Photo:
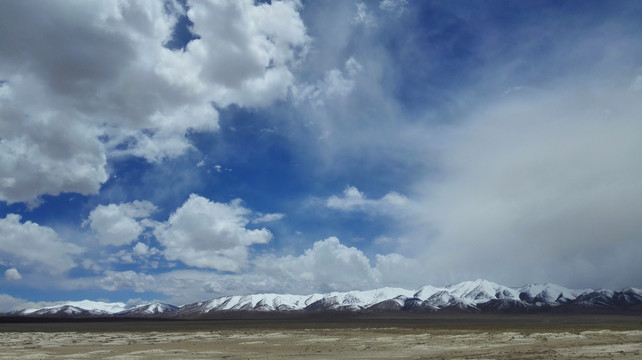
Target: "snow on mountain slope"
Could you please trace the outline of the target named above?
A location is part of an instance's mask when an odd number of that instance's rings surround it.
[[[72,301],[36,309],[26,309],[19,312],[24,315],[28,315],[37,313],[41,315],[60,313],[59,312],[70,314],[77,314],[81,312],[86,311],[92,314],[101,315],[99,314],[111,315],[122,311],[126,309],[126,304],[119,302],[113,303],[99,302],[87,300],[80,301]]]
[[[88,300],[62,303],[38,309],[26,309],[12,314],[31,316],[131,316],[147,317],[151,316],[196,317],[207,312],[234,311],[321,311],[325,310],[354,311],[368,310],[373,311],[437,311],[445,309],[471,311],[526,311],[562,306],[569,306],[582,308],[619,309],[642,309],[642,289],[628,288],[618,291],[604,289],[595,291],[588,289],[575,290],[552,284],[530,284],[516,289],[485,280],[480,279],[473,281],[466,281],[444,287],[424,286],[415,290],[388,287],[362,291],[333,292],[324,294],[295,295],[275,293],[226,296],[176,307],[172,305],[160,303],[151,303],[128,309],[124,303],[114,303],[96,302]]]
[[[546,283],[548,284],[530,284],[519,288],[520,295],[520,299],[525,300],[550,304],[566,302],[576,299],[581,294],[594,291],[590,289],[583,289],[577,290],[569,289],[558,285]]]
[[[322,297],[320,294],[306,295],[270,294],[254,294],[252,295],[239,295],[222,297],[208,301],[203,304],[203,311],[206,312],[213,310],[256,310],[263,311],[286,310],[299,310],[307,306],[309,302],[313,302]]]
[[[142,305],[119,312],[115,315],[126,316],[147,316],[158,315],[174,311],[178,309],[176,306],[168,304],[156,302],[154,303],[146,304]]]
[[[589,307],[612,308],[613,306],[612,301],[616,295],[615,291],[608,289],[601,289],[579,295],[576,299],[577,304]]]
[[[446,289],[451,295],[460,299],[464,302],[475,304],[483,303],[495,299],[502,299],[519,300],[519,292],[518,290],[501,285],[485,280],[480,279],[473,281],[465,281],[446,287]]]
[[[324,294],[299,295],[279,294],[261,294],[228,296],[222,297],[205,302],[194,304],[204,312],[208,312],[213,310],[220,311],[240,310],[273,311],[277,310],[284,311],[291,311],[302,310],[310,306],[319,306],[323,308],[342,309],[361,309],[378,303],[382,301],[393,299],[400,296],[405,297],[409,297],[413,296],[414,291],[398,288],[381,288],[372,290],[362,291],[336,292]]]
[[[446,291],[446,289],[445,288],[430,286],[432,285],[428,285],[420,288],[414,293],[414,297],[423,300],[425,300],[431,297],[436,293]]]
[[[432,294],[429,298],[424,301],[424,305],[429,305],[437,309],[449,306],[457,305],[460,301],[460,299],[454,296],[446,290],[442,290]]]
[[[324,298],[334,299],[335,304],[335,308],[348,308],[359,309],[366,308],[386,300],[391,300],[400,297],[405,298],[412,297],[415,292],[413,291],[400,288],[391,288],[387,287],[371,290],[362,291],[336,292],[330,293],[325,295]]]

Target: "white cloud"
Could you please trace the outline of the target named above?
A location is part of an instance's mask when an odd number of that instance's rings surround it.
[[[90,214],[88,220],[89,225],[98,234],[100,243],[104,245],[113,245],[118,246],[128,244],[137,239],[143,232],[149,223],[143,220],[156,211],[156,207],[149,201],[134,201],[129,203],[102,205],[98,205]]]
[[[417,260],[409,259],[399,254],[377,255],[373,266],[361,250],[341,244],[337,238],[332,237],[318,242],[298,256],[285,256],[263,255],[253,259],[255,265],[246,272],[233,274],[223,274],[219,272],[203,270],[177,270],[153,274],[138,273],[133,271],[107,271],[100,277],[79,281],[82,287],[95,286],[110,291],[130,289],[140,292],[151,291],[162,293],[169,297],[168,301],[178,304],[188,303],[220,296],[265,292],[306,294],[316,292],[342,291],[358,289],[370,289],[383,286],[405,286],[412,289],[423,284],[425,274],[421,265]]]
[[[345,63],[343,70],[335,69],[326,72],[323,79],[314,84],[300,84],[292,89],[295,101],[299,102],[308,101],[313,105],[318,107],[324,105],[330,99],[338,99],[349,95],[354,89],[357,76],[362,70],[361,64],[351,56]]]
[[[237,104],[243,106],[263,106],[285,97],[295,77],[287,67],[297,61],[299,53],[305,49],[309,40],[303,23],[298,14],[299,1],[282,1],[256,5],[250,0],[235,1],[197,2],[190,3],[189,17],[194,23],[193,31],[202,38],[192,41],[188,46],[185,53],[179,54],[180,61],[192,66],[162,68],[165,75],[173,81],[184,84],[191,88],[198,87],[207,89],[217,104],[224,107],[230,104]]]
[[[379,5],[379,8],[383,10],[394,14],[398,16],[406,10],[407,2],[407,0],[382,0]]]
[[[378,286],[403,286],[411,288],[415,288],[419,286],[429,285],[429,274],[424,265],[418,260],[414,258],[409,258],[397,253],[391,253],[386,255],[376,254],[376,260],[377,282]]]
[[[40,195],[46,193],[56,195],[64,191],[88,194],[97,192],[101,184],[107,180],[106,165],[106,158],[103,145],[97,139],[99,132],[90,125],[73,121],[58,111],[45,111],[36,118],[32,112],[43,106],[46,101],[42,99],[37,89],[31,90],[33,79],[14,78],[0,87],[0,131],[3,135],[0,141],[0,200],[11,202],[34,200]],[[2,78],[2,58],[0,54],[0,78]]]
[[[424,248],[422,260],[433,275],[442,281],[450,281],[452,276],[459,278],[487,277],[508,284],[550,281],[578,287],[587,286],[621,287],[635,284],[642,267],[637,259],[642,256],[638,235],[642,233],[642,225],[635,215],[642,213],[642,193],[639,188],[642,175],[642,124],[639,120],[642,107],[638,94],[627,90],[625,83],[619,88],[600,82],[581,82],[575,78],[551,85],[546,91],[517,92],[487,105],[451,133],[442,135],[450,139],[452,145],[444,154],[441,181],[427,181],[418,183],[417,214],[425,226],[415,231],[413,246],[418,254]]]
[[[357,8],[356,10],[356,14],[353,20],[355,24],[364,25],[362,26],[370,27],[376,25],[375,17],[367,11],[367,5],[363,2],[359,2],[355,4]]]
[[[357,30],[343,26],[347,17],[316,15],[333,29],[313,34],[316,42],[330,43],[319,55],[324,62],[332,64],[349,52],[364,66],[350,98],[323,113],[309,111],[301,115],[319,127],[319,134],[330,134],[324,142],[311,142],[334,173],[354,174],[355,166],[386,171],[384,179],[417,186],[403,192],[410,200],[405,212],[411,223],[399,236],[407,241],[395,250],[418,257],[428,270],[427,283],[445,283],[484,276],[506,284],[551,281],[571,286],[592,286],[619,287],[639,283],[635,276],[641,249],[634,242],[641,230],[633,215],[640,213],[639,191],[635,190],[636,179],[640,179],[640,120],[640,108],[639,37],[629,20],[615,16],[596,27],[584,28],[587,12],[560,15],[576,21],[566,22],[532,19],[531,26],[519,25],[506,32],[496,31],[506,24],[479,23],[475,20],[487,17],[489,9],[480,6],[478,15],[450,6],[437,7],[461,23],[456,27],[465,34],[478,33],[476,39],[461,38],[471,53],[460,58],[469,65],[455,85],[449,86],[450,70],[443,62],[451,47],[426,51],[416,41],[401,41],[394,55],[383,48],[379,37],[358,36]],[[351,194],[338,195],[325,204],[352,211],[369,208],[367,200],[376,200],[356,191]],[[400,98],[395,89],[415,95],[420,94],[404,85],[415,76],[444,83],[443,87],[428,82],[419,98]],[[397,65],[416,59],[403,54],[416,54],[427,61],[420,74],[414,67]],[[377,30],[400,31],[393,21],[382,22]],[[481,54],[487,60],[481,68],[472,59]],[[446,24],[435,24],[435,31],[448,33]],[[612,271],[604,271],[598,264],[615,264]],[[390,69],[400,69],[401,78],[390,74]],[[554,29],[555,39],[541,29]],[[405,39],[403,33],[395,33],[395,39]],[[503,90],[520,87],[502,96]],[[443,63],[431,65],[431,58]],[[523,40],[506,47],[514,39]]]
[[[9,265],[55,274],[60,274],[76,266],[74,257],[82,251],[78,246],[63,241],[53,229],[39,225],[30,221],[20,222],[21,216],[16,214],[9,214],[4,218],[0,218],[0,255],[8,259]]]
[[[165,248],[163,253],[168,260],[179,260],[187,265],[205,268],[236,272],[240,270],[246,265],[248,254],[248,247],[254,244],[261,244],[269,242],[272,238],[272,234],[266,229],[246,229],[250,221],[248,217],[252,212],[243,207],[239,198],[227,204],[214,202],[193,193],[186,202],[171,215],[168,221],[157,227],[154,233],[157,239]]]
[[[278,213],[270,213],[268,214],[257,214],[260,216],[257,218],[252,220],[251,222],[256,224],[259,223],[271,222],[280,220],[284,218],[286,214]]]
[[[294,80],[289,67],[296,62],[309,41],[298,11],[300,4],[294,0],[255,5],[251,0],[237,0],[197,2],[190,4],[189,16],[200,39],[190,42],[185,51],[172,51],[162,45],[170,39],[179,13],[161,1],[130,0],[115,2],[84,2],[64,1],[33,6],[20,2],[2,3],[0,23],[13,31],[0,33],[0,115],[4,120],[0,124],[0,201],[16,202],[32,200],[42,194],[57,194],[61,192],[96,193],[108,178],[106,167],[108,156],[133,155],[152,161],[179,156],[192,147],[186,135],[191,132],[217,131],[218,114],[212,103],[222,107],[232,104],[243,106],[263,106],[285,97]]]
[[[342,197],[333,195],[326,200],[326,206],[329,208],[344,211],[360,211],[373,214],[383,214],[403,217],[407,214],[410,203],[408,198],[396,192],[391,192],[378,199],[368,199],[363,193],[353,186],[347,186],[343,193]]]
[[[124,289],[130,289],[138,292],[153,291],[155,288],[155,279],[152,275],[140,274],[130,270],[122,272],[110,271],[106,271],[103,277],[97,281],[97,285],[101,288],[110,291],[114,291]]]
[[[149,252],[149,248],[146,244],[139,242],[134,246],[133,250],[134,254],[141,256],[147,255],[146,254]]]
[[[345,246],[335,237],[331,237],[324,240],[315,242],[312,248],[305,250],[302,255],[281,257],[265,256],[256,259],[255,274],[264,274],[277,282],[271,286],[278,291],[305,293],[323,291],[344,291],[358,289],[369,289],[387,285],[401,285],[415,287],[421,284],[423,272],[418,262],[398,254],[377,255],[375,265],[371,266],[368,258],[360,249]]]
[[[21,280],[23,278],[22,277],[18,270],[14,268],[10,268],[5,271],[4,276],[6,280],[13,281]]]
[[[13,296],[6,294],[0,294],[0,313],[5,312],[19,310],[29,307],[25,305],[29,302],[22,299],[13,297]]]
[[[342,245],[337,238],[333,237],[321,241],[315,242],[312,248],[307,250],[301,255],[296,257],[292,256],[281,257],[277,259],[269,257],[257,260],[257,267],[260,272],[265,272],[269,275],[288,282],[301,291],[313,291],[319,289],[323,291],[365,288],[371,287],[376,276],[371,267],[368,258],[358,249]]]

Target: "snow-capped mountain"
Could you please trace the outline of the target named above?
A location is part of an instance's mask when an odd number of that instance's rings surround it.
[[[573,290],[554,284],[529,284],[519,289],[520,295],[520,300],[536,303],[550,304],[559,303],[565,303],[573,300],[585,293],[589,293],[593,291],[592,289]]]
[[[124,310],[115,314],[119,316],[136,317],[150,317],[164,314],[169,313],[176,311],[179,307],[173,305],[162,303],[156,302],[154,303],[146,304]]]
[[[507,312],[545,311],[552,308],[642,311],[642,289],[628,288],[621,291],[581,289],[570,289],[554,284],[531,284],[517,288],[509,287],[485,280],[480,280],[466,281],[444,287],[426,286],[413,290],[389,287],[363,291],[334,292],[323,294],[318,293],[307,295],[275,294],[260,294],[225,296],[210,300],[184,305],[179,307],[161,303],[152,303],[129,308],[124,303],[109,303],[88,301],[70,302],[37,309],[25,309],[11,314],[19,316],[64,317],[89,316],[157,317],[185,318],[198,317],[204,314],[228,312],[276,312],[357,311],[375,312],[380,311],[430,311]]]
[[[298,295],[280,294],[259,294],[239,296],[227,296],[183,306],[176,313],[183,314],[205,313],[215,311],[281,311],[320,310],[330,309],[335,310],[359,310],[367,308],[380,302],[401,296],[405,299],[413,294],[413,291],[399,288],[382,288],[374,290],[342,292],[335,292],[324,294]]]
[[[126,304],[120,302],[112,303],[101,302],[86,300],[81,301],[73,301],[45,307],[33,309],[26,309],[18,311],[14,314],[20,315],[39,316],[62,315],[76,316],[80,315],[93,316],[99,316],[112,315],[126,310]]]

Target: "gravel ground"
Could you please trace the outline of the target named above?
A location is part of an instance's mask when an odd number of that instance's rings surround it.
[[[524,329],[519,331],[447,329],[369,328],[352,328],[270,329],[254,329],[207,331],[45,332],[0,332],[0,359],[338,359],[590,359],[642,359],[642,330],[593,330],[574,332],[535,332]]]

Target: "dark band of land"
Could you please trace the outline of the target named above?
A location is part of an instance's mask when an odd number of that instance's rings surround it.
[[[0,317],[0,332],[84,332],[197,331],[239,330],[248,329],[294,329],[318,329],[395,328],[413,330],[468,330],[533,332],[542,331],[553,332],[557,331],[572,332],[592,330],[613,330],[618,331],[642,329],[642,316],[638,314],[480,314],[460,313],[444,314],[376,315],[336,313],[310,314],[252,314],[236,313],[214,318],[186,320],[182,319],[103,318],[54,318]]]

